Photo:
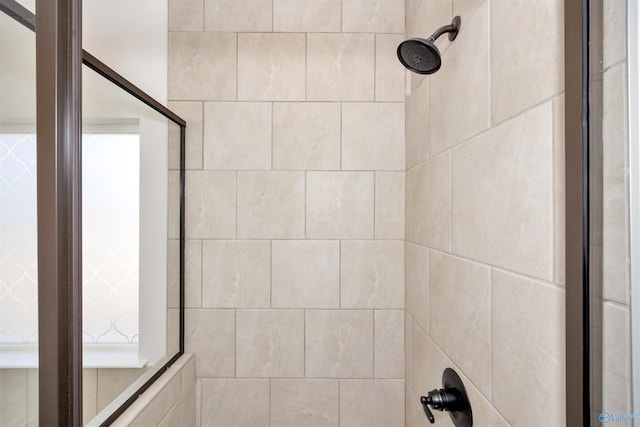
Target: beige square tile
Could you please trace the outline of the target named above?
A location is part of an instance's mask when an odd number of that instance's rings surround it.
[[[362,379],[348,380],[340,380],[340,420],[342,425],[353,427],[374,427],[405,426],[404,380],[374,380]]]
[[[415,167],[407,172],[406,211],[406,235],[408,240],[419,244],[447,251],[451,248],[451,153],[447,152]]]
[[[602,368],[603,394],[602,407],[611,414],[628,413],[632,412],[631,395],[632,391],[631,376],[631,358],[629,318],[629,307],[611,302],[605,302],[603,306],[603,329],[602,334],[603,340],[602,353],[603,364]]]
[[[454,43],[450,45],[443,57],[442,68],[436,73],[428,77],[430,85],[430,95],[434,108],[430,108],[430,135],[429,140],[431,157],[489,128],[490,89],[489,84],[489,15],[488,2],[485,2],[470,20],[462,23],[460,31]]]
[[[27,427],[39,427],[39,373],[38,369],[27,369],[27,411],[26,413]],[[83,408],[83,419],[90,419],[91,415],[84,416],[84,405]],[[91,412],[91,407],[87,409]],[[83,406],[84,404],[84,396],[83,398]],[[83,378],[83,385],[84,383],[84,376]],[[94,406],[93,410],[95,410]]]
[[[339,103],[308,103],[275,103],[273,107],[273,168],[288,170],[340,170],[341,142],[341,119]]]
[[[352,104],[343,104],[342,111],[342,169],[349,170],[405,170],[404,113],[404,103],[354,103]]]
[[[449,24],[453,18],[452,13],[452,0],[420,0],[414,14],[407,16],[407,29],[406,34],[408,38],[418,37],[426,39],[440,27]],[[436,41],[436,45],[441,52],[445,52],[450,43],[447,36],[445,34]],[[462,26],[466,25],[466,18],[468,17],[462,17]]]
[[[342,31],[347,32],[367,32],[390,33],[404,33],[404,0],[343,0],[342,5]]]
[[[180,263],[179,240],[171,239],[167,241],[167,306],[173,308],[179,307],[180,289],[180,275],[179,271],[180,267]]]
[[[185,314],[185,350],[196,355],[196,373],[198,377],[231,377],[235,375],[235,310],[186,309]]]
[[[341,308],[404,308],[404,241],[344,241],[341,245]]]
[[[565,219],[566,212],[565,207],[565,199],[566,195],[565,190],[566,183],[565,178],[565,101],[564,94],[554,99],[553,103],[554,153],[554,212],[555,260],[555,282],[563,286],[565,282],[565,236],[566,232]]]
[[[424,329],[414,322],[412,329],[412,348],[413,352],[412,356],[413,374],[412,382],[414,395],[418,397],[428,391],[441,386],[441,380],[442,370],[437,363],[445,357],[436,351],[436,347]],[[440,363],[446,366],[446,361]]]
[[[201,274],[201,263],[202,253],[200,240],[185,240],[185,307],[201,307],[201,289],[202,285]],[[168,307],[174,308],[178,308],[180,303],[179,296],[180,289],[179,286],[179,241],[170,239],[168,249]]]
[[[272,31],[272,1],[268,0],[204,0],[204,13],[205,31],[247,32]]]
[[[465,19],[470,19],[480,6],[480,5],[487,0],[453,0],[453,16],[461,16],[463,23]]]
[[[305,172],[238,172],[238,238],[266,239],[304,238],[305,208]]]
[[[453,150],[453,220],[453,251],[457,254],[551,281],[553,280],[553,186],[552,181],[553,169],[552,148],[553,140],[551,103],[546,103],[460,146]]]
[[[603,200],[602,221],[602,256],[604,284],[603,294],[605,299],[616,301],[623,304],[629,304],[629,266],[630,262],[629,245],[629,200],[628,131],[626,100],[626,63],[621,63],[605,71],[603,78],[602,169],[602,196]]]
[[[404,102],[405,98],[405,69],[399,61],[396,53],[398,45],[404,40],[404,34],[376,34],[375,74],[375,101]]]
[[[307,99],[325,101],[374,101],[374,34],[343,34],[309,33],[307,37]]]
[[[204,307],[239,308],[255,308],[270,307],[270,260],[271,256],[270,243],[265,241],[215,240],[203,241],[203,280],[202,301]]]
[[[184,393],[158,425],[158,427],[173,427],[178,426],[191,427],[195,427],[196,403],[195,384],[193,384],[188,391]]]
[[[429,330],[429,249],[406,241],[405,248],[405,288],[406,308],[408,312],[423,329]]]
[[[405,427],[424,427],[425,419],[425,414],[422,406],[419,402],[418,398],[415,397],[409,387],[405,387],[405,412],[406,422]]]
[[[408,23],[415,15],[419,7],[424,0],[405,0],[405,8],[406,22]],[[409,26],[410,25],[406,25],[406,29],[408,30]]]
[[[305,99],[305,69],[306,39],[304,34],[266,33],[240,33],[238,37],[238,100],[257,100],[292,101]]]
[[[404,368],[404,310],[374,310],[374,329],[375,333],[374,340],[374,378],[381,378],[404,379],[405,375]]]
[[[168,3],[168,25],[169,31],[202,31],[204,27],[203,20],[203,0],[170,0]]]
[[[193,240],[186,240],[185,249],[185,307],[200,307],[202,298],[202,254],[201,241]]]
[[[271,427],[339,427],[339,380],[320,380],[308,379],[300,380],[272,379],[271,384]]]
[[[202,379],[198,378],[196,378],[196,403],[197,401],[196,408],[196,427],[202,427],[202,400]]]
[[[169,170],[167,180],[167,234],[169,239],[178,239],[180,236],[180,211],[179,196],[181,191],[180,186],[180,176],[179,171],[173,170]]]
[[[169,32],[168,94],[170,100],[228,100],[236,98],[236,35],[227,33],[187,32]]]
[[[373,346],[373,312],[368,310],[306,310],[305,315],[305,361],[306,377],[335,378],[371,378],[373,374],[373,361],[374,357]]]
[[[413,389],[413,318],[405,310],[404,321],[404,356],[405,378],[406,386]]]
[[[185,354],[179,359],[179,363],[181,363],[180,369],[182,392],[185,393],[190,386],[195,385],[196,380],[195,365],[195,356],[192,354]]]
[[[627,35],[626,31],[627,25],[627,2],[623,0],[609,0],[602,3],[603,11],[603,25],[602,29],[603,33],[603,66],[607,68],[616,63],[626,58],[627,42]]]
[[[159,426],[162,420],[167,414],[169,410],[179,399],[181,391],[180,376],[170,373],[171,369],[165,375],[153,384],[147,392],[147,397],[143,394],[140,400],[147,400],[147,403],[132,423],[123,424],[133,427],[152,427]],[[187,425],[187,420],[183,420],[185,425]]]
[[[431,338],[435,341],[456,365],[460,366],[478,388],[487,396],[491,396],[491,274],[490,267],[471,262],[431,250],[429,258],[429,299],[432,303],[429,312],[429,330]]]
[[[236,172],[208,171],[187,171],[186,176],[186,191],[185,195],[186,201],[186,238],[234,238],[236,234]]]
[[[270,396],[268,379],[202,379],[202,396],[201,425],[209,427],[227,427],[234,426],[269,427],[269,402]]]
[[[97,369],[84,368],[82,374],[82,380],[83,396],[82,401],[83,423],[85,425],[96,416],[97,412]],[[36,387],[34,397],[38,396],[38,392],[37,386],[39,382],[37,379],[38,375],[37,371],[35,369],[33,377],[36,378],[35,385]],[[38,412],[37,401],[36,397],[36,407],[32,408],[36,413]]]
[[[236,371],[238,377],[304,377],[304,310],[237,310],[236,353],[237,364]]]
[[[271,300],[273,308],[339,308],[340,266],[340,243],[336,241],[272,241],[272,289]]]
[[[22,426],[26,425],[27,419],[27,369],[0,369],[0,383],[3,387],[0,387],[0,424],[4,426]]]
[[[554,425],[559,420],[565,420],[565,402],[556,396],[565,396],[565,372],[564,291],[560,288],[499,271],[492,270],[492,309],[493,313],[492,326],[492,402],[511,425],[525,426]],[[542,413],[536,409],[542,407],[546,409]]]
[[[177,354],[180,350],[180,312],[179,308],[171,308],[167,310],[167,327],[166,354]]]
[[[404,239],[404,235],[405,227],[404,223],[405,217],[405,172],[377,172],[375,178],[375,239],[396,239],[400,240]]]
[[[429,86],[430,82],[426,78],[406,99],[406,129],[405,133],[406,141],[406,168],[409,169],[429,158]]]
[[[492,123],[499,123],[510,117],[561,92],[564,87],[564,19],[563,2],[556,0],[540,0],[523,3],[506,0],[491,1],[491,77]],[[480,12],[476,12],[472,19],[476,18]]]
[[[97,411],[99,412],[103,409],[125,390],[129,386],[138,379],[145,370],[144,368],[99,368],[97,371]]]
[[[374,174],[361,172],[307,172],[307,200],[306,226],[307,238],[332,239],[361,239],[374,238]]]
[[[273,25],[274,31],[321,32],[341,32],[341,0],[322,0],[310,1],[288,0],[273,0]]]
[[[187,122],[186,133],[185,157],[186,169],[201,169],[203,161],[203,108],[201,102],[179,101],[170,101],[167,106]],[[170,139],[170,153],[179,153],[179,140]],[[179,156],[170,157],[169,169],[179,169]],[[173,143],[178,143],[173,147]]]
[[[271,169],[271,159],[272,109],[270,103],[219,102],[204,104],[204,169]]]

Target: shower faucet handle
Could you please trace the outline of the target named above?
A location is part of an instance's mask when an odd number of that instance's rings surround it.
[[[448,412],[455,427],[473,427],[473,422],[471,408],[466,391],[461,379],[453,369],[448,368],[443,371],[442,388],[429,391],[426,396],[421,396],[420,401],[423,407],[424,412],[431,424],[435,424],[435,418],[431,410]]]
[[[422,403],[425,414],[427,417],[430,423],[433,424],[435,423],[435,419],[428,406],[430,403],[429,398],[421,395],[420,399],[421,403]]]

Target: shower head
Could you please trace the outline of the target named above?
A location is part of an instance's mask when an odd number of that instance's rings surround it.
[[[400,61],[406,68],[413,72],[420,74],[431,74],[437,72],[441,65],[441,54],[435,43],[438,38],[445,33],[449,33],[449,40],[452,41],[456,38],[460,27],[460,16],[455,16],[450,25],[444,26],[439,29],[427,39],[417,38],[413,38],[402,42],[397,49],[397,54]]]

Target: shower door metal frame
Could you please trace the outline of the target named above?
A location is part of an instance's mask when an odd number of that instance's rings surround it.
[[[565,0],[565,116],[566,271],[566,426],[582,426],[599,425],[598,416],[603,411],[602,398],[603,265],[603,168],[602,148],[603,92],[603,0]]]
[[[589,198],[589,28],[590,21],[589,10],[589,0],[565,0],[564,20],[565,32],[565,145],[566,259],[566,296],[565,301],[566,323],[566,425],[570,427],[581,427],[589,425],[591,408],[590,401],[590,372],[589,297],[590,221]]]
[[[82,0],[36,0],[36,76],[37,98],[37,171],[38,255],[39,426],[82,426],[82,287],[81,154],[81,77],[82,53],[81,42]]]
[[[37,137],[38,272],[39,384],[39,425],[45,427],[83,426],[82,407],[82,287],[81,180],[81,130],[82,68],[83,64],[176,124],[180,127],[180,145],[179,304],[179,350],[100,425],[109,426],[184,353],[185,259],[185,211],[186,121],[157,101],[102,62],[81,48],[81,0],[36,0],[37,17],[14,0],[0,0],[0,13],[5,13],[23,25],[36,33]]]

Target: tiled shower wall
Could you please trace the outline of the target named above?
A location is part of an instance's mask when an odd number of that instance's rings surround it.
[[[426,392],[441,385],[442,370],[450,365],[462,374],[473,407],[475,424],[485,426],[556,426],[565,425],[564,386],[565,370],[564,325],[564,100],[563,1],[559,0],[406,0],[407,35],[427,35],[459,14],[463,24],[456,41],[439,40],[444,62],[439,72],[426,78],[412,77],[412,94],[407,98],[406,297],[406,344],[407,426],[424,426],[426,421],[418,400]],[[436,413],[439,425],[453,425],[446,414]]]
[[[603,203],[602,216],[603,296],[602,319],[602,407],[592,408],[599,412],[592,414],[596,420],[602,410],[614,414],[632,412],[631,395],[631,364],[630,323],[629,230],[629,184],[627,85],[627,38],[626,29],[627,5],[625,0],[603,1],[603,60],[602,89],[603,118],[602,125],[602,180]]]
[[[306,1],[270,0],[169,0],[169,106],[187,120],[186,248],[187,270],[186,351],[196,353],[198,422],[203,426],[404,426],[404,215],[405,175],[404,108],[405,75],[394,54],[404,32],[404,0],[328,0]]]

